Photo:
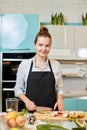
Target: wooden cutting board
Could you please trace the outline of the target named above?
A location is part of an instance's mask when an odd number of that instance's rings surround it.
[[[50,112],[46,111],[42,111],[44,112],[34,112],[34,117],[35,115],[36,119],[45,121],[49,120],[58,121],[68,121],[69,120],[68,116],[67,118],[62,116],[64,115],[62,114],[58,114],[57,116],[53,116],[52,112],[53,114],[53,111],[48,111]],[[87,120],[87,114],[85,114],[84,118],[78,118],[82,120]]]

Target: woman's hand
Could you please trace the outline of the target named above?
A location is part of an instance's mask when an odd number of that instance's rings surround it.
[[[25,103],[26,107],[29,111],[34,111],[38,108],[37,107],[33,101],[29,100],[28,99]]]
[[[19,99],[21,99],[25,104],[26,108],[30,111],[34,111],[38,108],[37,107],[34,102],[29,99],[22,93],[19,95]]]
[[[64,105],[62,100],[57,100],[57,101],[54,106],[54,110],[56,110],[57,106],[59,111],[63,111],[64,109]]]

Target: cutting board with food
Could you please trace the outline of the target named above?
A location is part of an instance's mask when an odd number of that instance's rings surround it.
[[[65,121],[72,120],[76,119],[87,120],[87,114],[85,112],[81,111],[65,111],[61,112],[57,111],[38,111],[34,112],[34,116],[36,117],[36,119],[47,121],[46,120],[62,121]]]

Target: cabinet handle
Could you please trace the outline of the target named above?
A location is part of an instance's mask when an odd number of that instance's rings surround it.
[[[14,89],[10,88],[3,88],[3,91],[14,91]]]
[[[25,48],[9,48],[9,50],[29,50],[31,49]]]

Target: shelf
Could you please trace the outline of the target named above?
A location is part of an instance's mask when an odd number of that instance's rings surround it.
[[[66,73],[68,74],[63,74],[64,77],[83,77],[83,74],[77,73]]]

